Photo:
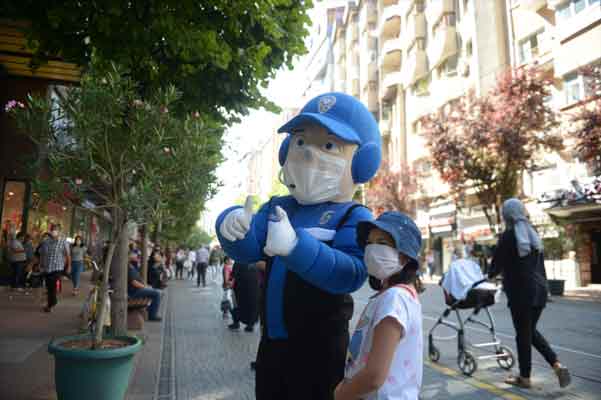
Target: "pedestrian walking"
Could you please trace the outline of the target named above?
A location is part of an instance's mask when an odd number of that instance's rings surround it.
[[[419,256],[421,245],[421,233],[413,221],[404,214],[397,212],[385,212],[375,221],[360,222],[357,226],[357,243],[366,250],[364,258],[368,273],[370,286],[377,291],[366,306],[359,320],[349,346],[349,358],[346,366],[344,379],[337,387],[334,394],[334,400],[364,399],[369,400],[417,400],[422,382],[423,358],[422,313],[417,291],[418,282]]]
[[[179,247],[177,251],[175,256],[176,272],[176,279],[183,279],[184,262],[186,261],[186,255],[183,248]]]
[[[258,319],[259,309],[259,283],[257,269],[255,264],[234,263],[232,275],[234,283],[233,289],[235,300],[235,306],[232,311],[232,315],[233,323],[227,327],[232,330],[236,330],[240,329],[240,322],[246,325],[245,332],[253,332],[256,323]]]
[[[194,277],[196,269],[196,253],[194,250],[190,249],[188,250],[187,251],[187,258],[185,263],[185,267],[187,271],[187,279],[192,280],[194,279]]]
[[[503,273],[503,284],[516,333],[516,339],[520,372],[519,376],[511,376],[505,380],[506,383],[523,388],[531,388],[531,350],[533,345],[555,371],[561,388],[568,386],[571,379],[567,368],[563,366],[545,338],[537,329],[537,324],[547,302],[547,281],[544,263],[543,245],[539,236],[527,218],[525,207],[518,199],[513,198],[504,202],[502,209],[502,216],[506,227],[497,244],[493,258],[489,277],[492,278],[499,274]]]
[[[223,251],[219,245],[213,247],[210,253],[209,260],[209,264],[208,273],[210,281],[216,282],[218,278],[221,274],[221,268],[224,262],[224,258],[225,256]]]
[[[209,257],[209,252],[205,246],[201,246],[196,252],[196,258],[197,280],[197,287],[199,287],[202,280],[202,286],[206,288],[206,279]]]
[[[12,288],[19,291],[24,290],[25,282],[25,271],[27,264],[27,255],[23,241],[24,236],[22,232],[17,234],[14,230],[9,232],[8,247],[8,257],[12,272]]]
[[[75,296],[79,294],[80,284],[80,276],[84,268],[84,258],[88,252],[88,250],[83,241],[83,238],[80,236],[76,236],[75,238],[73,247],[71,249],[71,278],[73,286],[72,294]]]
[[[55,223],[50,230],[50,237],[43,242],[40,251],[42,263],[42,269],[45,273],[45,280],[47,291],[47,305],[42,311],[49,313],[57,303],[57,282],[64,273],[70,273],[71,261],[69,247],[65,239],[61,234],[61,226]]]
[[[434,274],[434,255],[432,251],[430,250],[429,250],[426,256],[426,261],[428,272],[428,276],[431,280]]]

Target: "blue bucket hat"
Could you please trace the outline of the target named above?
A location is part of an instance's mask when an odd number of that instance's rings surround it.
[[[357,144],[358,148],[355,154],[352,167],[352,174],[355,183],[363,183],[368,181],[374,176],[378,169],[381,161],[381,139],[378,124],[370,111],[358,100],[352,96],[338,92],[331,92],[317,96],[309,101],[301,110],[299,114],[278,129],[279,133],[285,132],[293,134],[296,128],[308,123],[315,123],[327,129],[329,133],[346,142]],[[288,149],[289,140],[285,140],[280,150],[280,164],[283,166]]]
[[[369,233],[373,228],[377,228],[390,234],[393,238],[398,252],[402,253],[414,261],[419,264],[419,255],[422,242],[420,230],[411,218],[402,213],[394,211],[390,211],[382,214],[374,221],[362,221],[357,224],[357,242],[361,248],[365,248]]]

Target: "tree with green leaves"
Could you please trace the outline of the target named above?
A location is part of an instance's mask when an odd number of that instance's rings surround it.
[[[47,169],[51,178],[38,188],[43,196],[75,202],[84,198],[96,198],[97,209],[110,212],[112,223],[112,233],[104,268],[103,294],[108,284],[109,269],[113,276],[113,310],[113,329],[117,335],[126,333],[126,278],[127,256],[120,250],[120,261],[112,263],[115,250],[128,240],[129,222],[144,223],[152,219],[159,209],[165,209],[176,218],[189,217],[200,209],[209,195],[213,193],[216,178],[213,171],[221,160],[220,141],[210,132],[218,128],[205,123],[198,112],[180,115],[171,112],[183,99],[174,87],[158,90],[144,100],[139,98],[137,87],[125,71],[113,66],[110,72],[98,71],[92,66],[88,74],[83,76],[80,87],[71,88],[62,93],[42,97],[30,96],[26,103],[11,101],[4,109],[14,118],[20,131],[47,150]],[[98,328],[93,346],[98,346],[102,339],[102,329]],[[103,322],[106,298],[102,298],[99,320]]]
[[[0,16],[29,23],[23,30],[34,53],[34,65],[57,56],[86,68],[93,55],[107,63],[114,62],[126,67],[132,80],[139,83],[139,95],[145,97],[156,89],[172,83],[182,95],[182,101],[175,106],[182,111],[199,111],[203,116],[222,122],[230,122],[247,113],[249,108],[278,109],[260,93],[279,68],[286,65],[290,67],[295,56],[305,53],[304,39],[310,20],[306,11],[312,7],[311,0],[273,0],[269,1],[235,0],[231,1],[159,0],[130,1],[112,0],[99,1],[89,0],[39,3],[35,0],[9,0],[0,5]]]

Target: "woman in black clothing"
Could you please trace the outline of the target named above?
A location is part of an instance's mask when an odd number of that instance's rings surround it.
[[[536,327],[538,321],[547,302],[547,285],[542,242],[527,218],[524,205],[516,198],[505,201],[503,205],[502,214],[506,227],[497,244],[489,274],[490,278],[502,273],[504,290],[506,294],[516,334],[520,375],[516,377],[510,377],[504,382],[524,388],[531,388],[530,374],[531,370],[531,347],[535,347],[552,367],[558,377],[560,386],[564,387],[570,384],[570,376],[567,368],[561,365],[556,354]]]
[[[153,251],[149,259],[148,276],[148,283],[152,288],[157,289],[163,289],[166,287],[165,280],[165,268],[163,264],[163,257],[162,253],[158,250],[153,250]]]

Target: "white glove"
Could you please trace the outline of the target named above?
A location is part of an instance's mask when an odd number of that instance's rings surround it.
[[[265,254],[272,257],[277,255],[282,256],[288,256],[296,246],[298,239],[295,231],[289,221],[287,214],[280,206],[276,206],[275,210],[277,221],[269,221],[266,243],[264,250]]]
[[[230,241],[235,241],[243,239],[249,231],[252,218],[252,206],[253,202],[251,196],[247,196],[244,208],[241,208],[233,210],[225,217],[219,228],[221,235],[226,239]]]

